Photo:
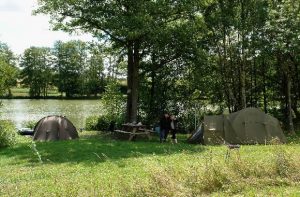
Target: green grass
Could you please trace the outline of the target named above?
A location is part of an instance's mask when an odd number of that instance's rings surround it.
[[[239,151],[231,150],[230,156],[226,161],[225,157],[227,150],[227,146],[211,146],[191,145],[185,143],[185,136],[182,136],[178,144],[167,143],[163,144],[158,143],[156,138],[150,141],[140,140],[133,142],[114,140],[108,135],[84,131],[79,140],[36,143],[36,150],[29,138],[23,138],[17,146],[0,150],[0,196],[205,196],[209,195],[214,196],[300,196],[300,166],[299,162],[300,156],[299,139],[293,139],[293,143],[285,145],[265,145],[242,146]]]
[[[29,97],[29,88],[20,88],[16,87],[11,89],[12,93],[12,96],[15,97]],[[51,96],[60,96],[60,94],[57,90],[57,88],[52,88],[54,89],[49,89],[48,92],[48,94],[46,95]]]

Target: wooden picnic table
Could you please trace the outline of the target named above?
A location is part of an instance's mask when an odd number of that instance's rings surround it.
[[[122,130],[115,130],[115,132],[126,134],[129,134],[129,141],[133,140],[136,136],[140,135],[144,135],[148,137],[148,139],[151,139],[150,132],[146,129],[146,125],[141,124],[137,124],[127,123],[126,124],[122,124]]]

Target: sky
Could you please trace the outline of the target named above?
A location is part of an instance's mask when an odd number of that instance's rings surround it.
[[[49,18],[51,17],[44,15],[39,15],[33,16],[32,12],[37,6],[37,0],[0,0],[0,41],[6,43],[14,53],[18,54],[22,54],[26,48],[33,46],[42,47],[52,47],[55,41],[59,40],[64,41],[79,39],[84,41],[88,41],[92,40],[92,36],[88,35],[72,36],[67,33],[60,31],[51,31],[50,29]]]

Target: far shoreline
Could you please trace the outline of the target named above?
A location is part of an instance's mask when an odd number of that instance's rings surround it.
[[[5,100],[22,99],[26,99],[31,100],[29,99],[40,100],[96,100],[101,99],[101,96],[76,96],[72,97],[56,96],[48,96],[44,97],[42,96],[38,97],[20,96],[1,96],[0,98],[1,100]]]

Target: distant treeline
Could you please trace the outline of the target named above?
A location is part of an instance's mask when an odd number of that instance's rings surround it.
[[[5,43],[1,43],[0,53],[1,69],[3,73],[2,92],[2,97],[24,98],[24,96],[16,95],[12,95],[11,88],[15,86],[29,88],[28,97],[31,98],[87,98],[96,97],[104,91],[107,81],[113,76],[109,70],[105,73],[104,63],[103,59],[105,54],[100,46],[94,43],[88,43],[80,41],[73,41],[65,42],[57,41],[53,48],[39,47],[31,47],[25,50],[23,54],[19,57],[18,57],[12,53]],[[49,95],[48,91],[54,88],[57,90],[57,95]],[[111,61],[107,67],[108,69],[113,66]]]

